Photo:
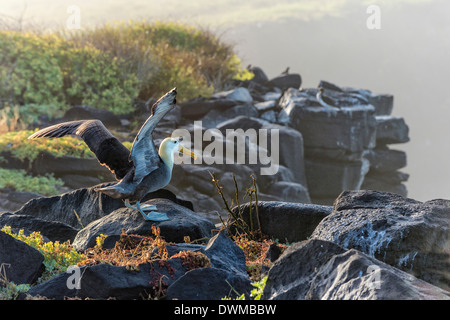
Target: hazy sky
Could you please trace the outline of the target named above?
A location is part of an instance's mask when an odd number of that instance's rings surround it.
[[[29,0],[0,0],[0,18],[11,23],[22,17],[23,25],[30,23],[36,27],[64,29],[69,15],[67,8],[73,4],[80,8],[81,28],[113,20],[145,19],[178,20],[198,26],[205,26],[219,32],[225,40],[233,42],[239,55],[246,64],[260,65],[271,78],[289,66],[291,71],[301,73],[305,87],[316,87],[320,80],[327,80],[342,86],[350,86],[367,89],[380,93],[394,93],[394,115],[404,117],[410,128],[411,142],[391,147],[408,152],[408,167],[402,170],[410,174],[410,179],[407,184],[409,197],[424,201],[435,198],[450,198],[450,151],[448,139],[449,133],[450,103],[448,78],[450,73],[450,0],[392,0],[388,1],[326,0],[256,0],[252,1],[232,0],[203,0],[197,1],[175,0],[108,0],[51,0],[47,1]],[[371,30],[367,28],[367,6],[377,4],[380,8],[381,30]]]

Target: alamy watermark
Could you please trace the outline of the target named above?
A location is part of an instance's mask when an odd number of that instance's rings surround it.
[[[371,15],[366,19],[366,25],[369,30],[377,30],[381,29],[381,10],[379,6],[377,5],[371,5],[367,7],[366,12],[366,13]]]
[[[72,30],[77,29],[81,29],[81,10],[79,6],[75,5],[71,5],[69,6],[68,6],[66,11],[69,15],[66,21],[66,25],[67,29]]]
[[[72,274],[67,278],[66,283],[67,288],[71,290],[76,289],[81,289],[81,284],[80,286],[81,280],[81,272],[80,267],[79,267],[75,265],[71,265],[66,271],[66,273]]]
[[[190,146],[193,141],[193,149],[197,156],[193,163],[196,164],[258,164],[266,166],[260,168],[260,175],[273,175],[277,173],[279,168],[279,129],[261,129],[257,130],[252,128],[246,130],[240,129],[225,129],[225,135],[218,129],[208,129],[203,132],[202,121],[194,121],[193,138],[190,131],[186,129],[177,129],[173,131],[172,136],[174,138],[181,137],[183,145]],[[192,158],[187,155],[177,155],[174,159],[175,164],[192,164]],[[208,144],[203,148],[205,142]]]
[[[381,289],[381,268],[377,265],[369,265],[366,271],[366,274],[370,276],[368,280],[367,285],[370,289]]]

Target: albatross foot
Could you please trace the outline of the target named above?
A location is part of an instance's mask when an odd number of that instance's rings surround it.
[[[146,215],[142,212],[140,213],[144,215],[144,219],[151,221],[165,221],[170,220],[167,215],[166,213],[162,213],[154,211],[152,211]]]
[[[152,205],[146,204],[142,206],[141,205],[141,210],[144,211],[156,211],[157,209],[156,205]]]
[[[140,202],[138,201],[137,200],[136,205],[137,209],[143,216],[145,220],[156,221],[165,221],[170,220],[166,214],[165,213],[161,213],[154,211],[151,211],[150,213],[146,214],[143,212],[143,208],[140,206]],[[146,204],[147,210],[152,210],[147,207],[153,207],[151,206],[147,206]],[[153,206],[155,208],[154,210],[156,209],[156,206]]]
[[[165,221],[170,220],[167,215],[168,214],[157,212],[156,213],[157,207],[154,205],[145,205],[141,207],[140,202],[138,201],[136,202],[136,206],[133,206],[130,204],[128,199],[126,199],[125,202],[125,206],[132,209],[139,211],[144,218],[145,220],[154,221]],[[146,211],[151,211],[151,212],[147,214],[143,212]]]

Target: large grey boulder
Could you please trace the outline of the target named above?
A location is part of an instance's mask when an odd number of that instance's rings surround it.
[[[354,249],[347,250],[331,242],[313,239],[293,244],[275,262],[269,272],[263,298],[270,300],[375,300],[412,300],[434,299],[450,300],[449,292],[418,279],[413,276]]]
[[[171,284],[185,273],[186,269],[182,264],[181,258],[167,260],[161,265],[158,260],[138,265],[137,270],[131,270],[126,267],[120,267],[107,264],[102,264],[86,268],[83,272],[80,282],[80,288],[76,296],[83,298],[104,299],[111,297],[120,300],[141,299],[145,299],[154,293],[154,287],[163,289]]]
[[[95,245],[96,238],[101,234],[108,235],[120,235],[123,229],[128,234],[133,234],[145,236],[152,235],[151,225],[157,225],[160,229],[161,235],[167,242],[183,242],[185,236],[189,236],[191,240],[211,237],[211,231],[214,227],[212,222],[187,208],[177,204],[167,199],[156,198],[143,203],[143,204],[156,205],[159,212],[163,212],[167,214],[170,220],[159,222],[146,221],[138,211],[128,208],[120,208],[105,216],[88,224],[86,227],[79,231],[73,243],[74,248],[79,251],[83,251]]]
[[[14,214],[23,215],[27,215],[49,221],[56,221],[64,223],[75,228],[79,228],[88,224],[92,221],[100,218],[125,205],[120,199],[114,199],[104,194],[94,191],[94,187],[88,188],[78,189],[64,194],[50,197],[44,197],[30,200],[19,210]],[[77,214],[81,221],[81,225],[77,217]]]
[[[7,212],[0,213],[0,229],[4,226],[10,226],[16,233],[20,230],[24,230],[24,234],[30,234],[33,232],[38,232],[47,239],[51,241],[55,241],[64,242],[68,240],[72,242],[78,232],[78,230],[66,224],[56,221],[48,221],[27,215],[14,214]]]
[[[336,300],[450,300],[450,293],[432,285],[396,268],[390,266],[354,249],[352,249],[334,256],[319,270],[311,283],[310,288],[306,296],[307,299]]]
[[[322,219],[323,219],[331,213],[331,207],[311,204],[297,203],[291,203],[275,201],[259,201],[257,208],[254,202],[252,205],[252,223],[255,230],[258,229],[260,224],[262,233],[277,239],[281,242],[295,242],[307,239],[313,232]],[[250,226],[250,204],[247,203],[240,206],[243,219]],[[232,209],[235,214],[238,214],[239,209],[235,207]]]
[[[269,272],[263,295],[265,300],[305,300],[312,281],[318,269],[335,255],[346,251],[336,244],[325,241],[317,240],[309,240],[295,243],[287,248],[283,254],[276,260]]]
[[[386,263],[412,274],[417,277],[447,290],[450,288],[450,275],[443,270],[449,270],[450,264],[450,200],[431,200],[423,203],[412,199],[408,199],[396,194],[374,191],[345,191],[335,201],[332,214],[323,219],[311,235],[311,239],[319,239],[333,242],[347,249],[354,248]]]
[[[242,294],[246,294],[248,298],[251,289],[253,288],[250,283],[250,279],[241,274],[237,274],[223,269],[215,268],[202,268],[189,271],[170,286],[167,291],[167,296],[169,299],[186,300],[219,300],[226,297],[236,298]]]
[[[290,74],[284,74],[277,76],[273,78],[268,82],[267,81],[266,86],[280,88],[281,90],[285,90],[291,88],[299,89],[301,87],[302,81],[301,75],[297,73],[294,73]]]
[[[32,284],[36,282],[46,267],[43,266],[44,257],[41,253],[24,242],[20,241],[5,233],[0,231],[0,275],[1,277],[0,286],[6,286],[4,281],[13,282],[16,284]]]

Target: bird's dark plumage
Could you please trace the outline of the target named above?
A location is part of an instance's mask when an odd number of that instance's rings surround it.
[[[68,135],[76,135],[83,139],[90,149],[96,156],[99,162],[113,172],[118,180],[122,179],[133,166],[129,159],[130,151],[115,137],[107,129],[100,120],[78,120],[54,125],[39,131],[30,136],[29,139],[33,139],[43,137],[62,137]]]

